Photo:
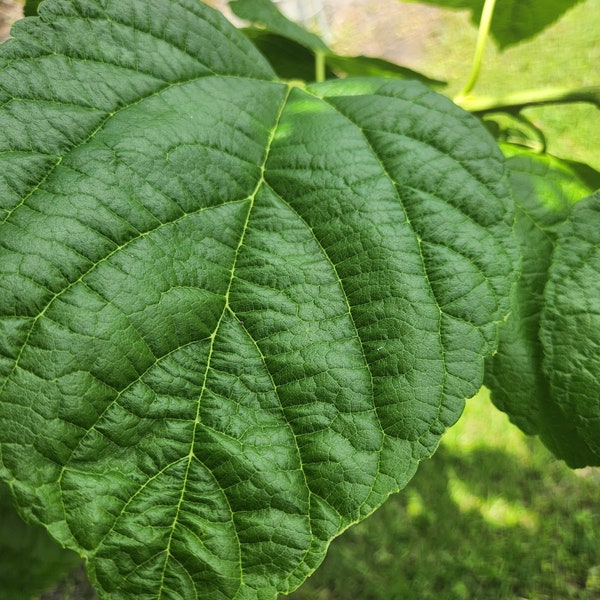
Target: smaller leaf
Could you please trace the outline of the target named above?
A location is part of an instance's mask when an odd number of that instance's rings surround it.
[[[558,456],[574,467],[598,463],[598,456],[590,452],[588,445],[581,437],[572,422],[572,416],[564,412],[551,391],[548,379],[542,368],[544,356],[539,338],[540,316],[544,304],[543,293],[547,279],[558,229],[568,217],[574,204],[592,191],[578,176],[581,165],[576,169],[570,164],[548,155],[539,155],[506,144],[501,146],[508,159],[509,177],[517,209],[515,231],[522,254],[522,275],[517,285],[512,311],[501,331],[500,345],[497,354],[486,362],[485,384],[491,389],[494,404],[509,415],[510,419],[527,434],[538,434],[543,442]]]
[[[335,71],[343,74],[347,76],[364,77],[368,76],[377,77],[393,77],[403,79],[409,79],[418,80],[432,87],[441,87],[446,85],[446,82],[440,80],[432,79],[418,72],[383,59],[366,56],[357,56],[349,57],[332,54],[326,55],[326,63]]]
[[[36,16],[38,13],[38,8],[42,1],[43,0],[25,0],[24,11],[24,16]]]
[[[255,27],[248,27],[241,30],[267,59],[275,72],[281,79],[294,80],[313,81],[315,77],[315,54],[309,47],[305,46],[290,38]],[[326,68],[326,78],[332,78],[336,76],[331,69]]]
[[[329,50],[327,46],[320,37],[313,33],[309,32],[283,15],[270,0],[231,0],[229,5],[234,14],[240,18],[264,27],[269,31],[294,41],[299,44],[316,52],[326,52]]]
[[[535,123],[520,112],[515,114],[502,112],[498,113],[491,113],[482,115],[482,120],[488,129],[499,143],[507,147],[508,151],[507,157],[511,155],[510,148],[521,149],[525,148],[541,154],[546,152],[547,141],[543,132]]]
[[[552,396],[563,412],[572,422],[578,434],[596,457],[596,464],[600,464],[600,228],[600,191],[573,207],[571,217],[560,229],[545,294],[545,307],[542,314],[540,335],[544,352],[544,370],[549,379]]]
[[[445,82],[433,79],[413,70],[380,58],[364,56],[342,56],[335,53],[316,35],[307,31],[281,14],[269,0],[235,0],[229,3],[233,11],[237,16],[261,26],[244,28],[243,32],[268,60],[277,75],[284,79],[298,79],[312,82],[315,78],[315,52],[324,55],[326,68],[325,78],[329,79],[337,76],[368,77],[388,77],[418,80],[433,88],[444,86]]]

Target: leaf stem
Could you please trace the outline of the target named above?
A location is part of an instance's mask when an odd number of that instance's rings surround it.
[[[476,113],[503,112],[517,112],[529,106],[563,103],[586,102],[594,104],[600,109],[600,85],[578,88],[553,88],[521,91],[498,97],[488,96],[477,97],[473,95],[455,99],[455,102],[465,110]]]
[[[326,68],[326,62],[325,60],[326,56],[324,52],[316,49],[315,54],[315,79],[317,83],[325,81]]]
[[[456,104],[461,102],[472,90],[478,78],[487,39],[491,25],[496,0],[485,0],[480,22],[479,27],[475,51],[471,73],[468,81],[462,90],[455,99]]]

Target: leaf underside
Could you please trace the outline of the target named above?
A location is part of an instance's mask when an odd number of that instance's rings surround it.
[[[17,23],[0,53],[0,469],[25,517],[45,525],[57,540],[87,557],[90,577],[103,596],[114,598],[272,598],[297,587],[319,564],[331,539],[403,487],[482,382],[483,358],[495,349],[497,324],[506,314],[514,270],[511,203],[500,152],[477,121],[419,83],[379,80],[340,80],[302,89],[277,81],[270,67],[247,39],[216,12],[195,0],[50,0],[41,6],[40,16]]]

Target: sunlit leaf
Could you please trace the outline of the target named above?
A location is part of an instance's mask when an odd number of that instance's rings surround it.
[[[515,264],[513,213],[501,153],[478,121],[420,83],[381,79],[339,80],[302,88],[279,80],[254,46],[219,14],[195,0],[47,0],[38,19],[25,20],[13,28],[14,39],[0,49],[0,441],[1,475],[10,483],[23,515],[44,524],[57,539],[87,558],[90,577],[104,598],[273,598],[298,586],[320,563],[331,539],[378,507],[390,494],[402,488],[482,383],[484,357],[496,349],[498,323],[507,315]]]

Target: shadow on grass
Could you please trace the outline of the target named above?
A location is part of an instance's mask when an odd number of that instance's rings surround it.
[[[481,447],[463,453],[443,446],[431,460],[422,464],[416,476],[401,493],[390,498],[378,511],[334,542],[322,566],[291,598],[295,600],[317,600],[490,599],[600,599],[600,588],[592,576],[600,563],[600,486],[591,478],[582,478],[548,456],[541,445],[527,463],[501,449]]]

